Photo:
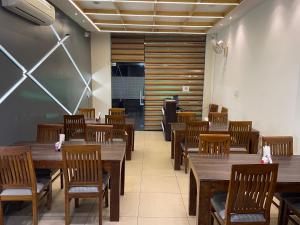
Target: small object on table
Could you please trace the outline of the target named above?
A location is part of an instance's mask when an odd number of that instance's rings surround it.
[[[99,112],[97,118],[96,116],[96,121],[100,121],[101,119],[101,112]]]
[[[271,153],[270,146],[263,146],[263,156],[261,162],[263,164],[272,164],[272,163]]]

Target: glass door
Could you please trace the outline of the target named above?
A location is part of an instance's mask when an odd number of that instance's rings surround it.
[[[120,62],[112,64],[112,107],[125,108],[127,117],[135,119],[135,130],[144,130],[144,78],[145,74],[144,67],[144,63],[134,63],[130,62],[125,63]]]

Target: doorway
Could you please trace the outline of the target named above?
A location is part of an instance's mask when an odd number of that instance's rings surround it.
[[[128,118],[133,118],[135,121],[135,130],[144,130],[144,80],[145,74],[144,63],[132,62],[118,62],[116,63],[112,63],[112,69],[111,67],[112,75],[112,107],[125,108],[125,111]]]

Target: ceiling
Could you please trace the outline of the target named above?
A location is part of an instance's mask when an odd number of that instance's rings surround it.
[[[165,33],[188,34],[205,34],[221,20],[228,17],[231,20],[230,13],[243,2],[240,0],[67,0],[63,1],[59,0],[49,0],[59,8],[70,13],[70,8],[74,10],[72,17],[80,23],[85,23],[85,27],[90,31],[129,33]]]

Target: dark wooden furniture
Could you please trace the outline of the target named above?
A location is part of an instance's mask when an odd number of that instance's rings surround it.
[[[113,125],[103,125],[91,124],[87,124],[86,127],[86,136],[85,140],[89,142],[105,143],[109,143],[112,141],[113,133],[112,134],[113,129]]]
[[[18,146],[14,147],[0,147],[0,224],[3,225],[4,224],[3,207],[3,203],[9,201],[32,201],[32,225],[38,225],[38,203],[40,198],[47,196],[47,207],[50,211],[51,207],[52,197],[52,192],[51,183],[50,179],[44,179],[41,181],[36,180],[32,157],[31,153],[28,147]]]
[[[222,126],[220,127],[227,125],[228,121],[228,113],[211,112],[210,112],[208,116],[209,122],[210,122],[216,126]]]
[[[125,117],[121,115],[105,115],[105,124],[109,125],[113,125],[112,135],[113,139],[122,139],[123,141],[127,141],[127,135],[125,127]]]
[[[228,155],[230,151],[230,135],[226,134],[200,134],[199,145],[199,152],[200,154],[213,155],[222,155],[220,156]]]
[[[214,156],[191,155],[189,159],[190,165],[189,205],[189,215],[197,215],[197,225],[211,225],[211,215],[210,200],[213,195],[218,192],[227,192],[230,178],[231,167],[235,164],[258,164],[261,160],[261,156],[257,154],[229,154],[229,156],[222,157],[218,156]],[[273,157],[273,163],[279,164],[277,182],[275,191],[280,192],[284,191],[291,192],[300,192],[300,156],[292,156],[290,157]]]
[[[229,131],[233,131],[246,132],[250,132],[252,129],[252,121],[229,121]]]
[[[242,225],[247,224],[256,225],[254,224],[263,225],[270,225],[270,209],[275,188],[277,179],[278,164],[251,164],[249,165],[245,164],[243,165],[232,165],[230,181],[228,191],[228,193],[224,192],[215,193],[211,198],[212,212],[212,219],[216,219],[219,225]]]
[[[101,144],[101,157],[103,168],[109,173],[110,177],[110,217],[110,221],[119,221],[120,211],[120,194],[124,195],[125,168],[125,158],[126,144],[123,142],[113,142],[109,144]],[[35,168],[63,169],[62,153],[54,150],[54,144],[24,143],[18,143],[18,145],[25,145],[31,148],[33,160]],[[82,145],[95,144],[93,143],[83,142],[85,141],[80,142],[76,141],[77,142],[65,142],[65,145],[76,145],[80,144]]]
[[[221,113],[228,113],[228,108],[222,106],[221,111]]]
[[[265,136],[263,137],[262,138],[262,146],[266,146],[264,145],[270,146],[272,156],[289,156],[293,155],[293,137],[289,136]]]
[[[125,116],[125,108],[110,108],[109,111],[109,115],[121,116]]]
[[[79,108],[78,110],[78,114],[80,115],[84,115],[84,118],[87,119],[95,119],[95,108]]]
[[[180,170],[181,160],[181,156],[182,152],[180,147],[183,140],[184,141],[186,124],[182,123],[172,123],[171,126],[172,132],[171,153],[171,158],[174,158],[174,170]],[[250,133],[251,133],[250,138],[250,144],[249,153],[252,154],[256,154],[258,150],[259,131],[252,129]],[[210,125],[208,133],[215,134],[230,134],[229,130],[227,125],[222,127]]]
[[[62,124],[38,124],[37,129],[37,137],[36,141],[39,143],[55,143],[55,142],[59,141],[59,135],[64,133],[64,128]],[[37,176],[41,176],[48,175],[52,178],[51,182],[53,183],[58,177],[60,177],[61,189],[63,189],[64,185],[63,178],[63,174],[62,170],[45,170],[38,169],[36,172]]]
[[[102,176],[101,145],[64,145],[62,148],[62,153],[65,182],[65,225],[70,225],[70,202],[74,197],[75,202],[79,202],[79,198],[94,198],[98,199],[99,209],[99,225],[102,225],[102,200],[105,196],[108,191],[109,176]]]
[[[220,107],[216,104],[209,104],[209,112],[218,112],[218,107]]]
[[[286,198],[284,202],[285,202],[285,206],[283,210],[284,216],[282,225],[288,225],[288,222],[290,219],[292,223],[293,221],[293,224],[298,225],[297,221],[290,215],[296,215],[299,219],[300,217],[300,196],[292,198]]]
[[[250,149],[251,134],[252,126],[252,121],[229,121],[229,130],[231,141],[230,145],[232,149],[233,148],[236,148],[238,153],[249,153]]]
[[[184,141],[185,142],[181,143],[182,155],[184,163],[185,169],[185,173],[187,173],[188,163],[188,154],[194,152],[198,152],[199,150],[199,134],[208,132],[209,126],[209,125],[208,121],[192,121],[186,123],[185,136]]]
[[[166,141],[170,141],[171,139],[171,127],[170,123],[172,123],[176,122],[177,118],[176,113],[177,104],[175,100],[164,100],[164,104],[162,108],[163,118],[161,122],[162,130],[163,128],[164,136]]]
[[[64,115],[64,130],[65,138],[66,140],[75,139],[84,139],[85,137],[85,122],[84,115]]]
[[[181,123],[185,123],[191,121],[196,120],[197,114],[196,112],[188,112],[184,111],[186,112],[177,112],[177,122]]]

